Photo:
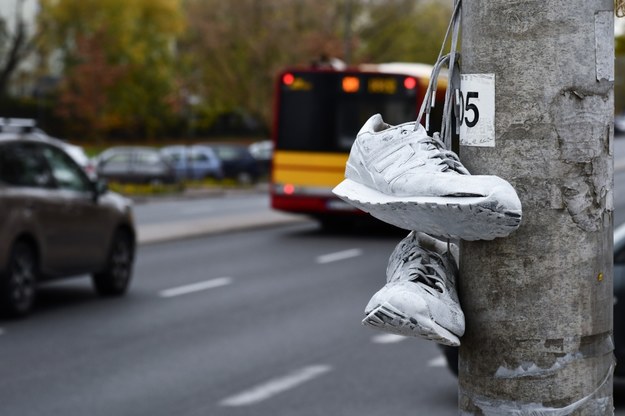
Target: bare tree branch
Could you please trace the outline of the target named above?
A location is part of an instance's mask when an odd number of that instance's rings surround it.
[[[0,64],[0,97],[6,96],[8,93],[9,80],[18,67],[21,62],[31,53],[35,44],[35,37],[29,39],[27,26],[23,16],[23,0],[18,0],[16,4],[15,21],[15,27],[13,35],[7,34],[8,47],[6,49],[6,53]],[[5,24],[5,30],[8,30],[8,25]]]

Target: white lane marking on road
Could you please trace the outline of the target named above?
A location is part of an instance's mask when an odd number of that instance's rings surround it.
[[[446,360],[444,356],[439,356],[435,358],[428,361],[428,367],[445,367],[447,364]]]
[[[191,284],[167,289],[160,291],[159,294],[160,297],[167,298],[196,292],[215,288],[227,285],[232,283],[232,277],[221,277],[205,281]]]
[[[324,264],[336,261],[344,260],[350,258],[356,257],[362,255],[362,250],[357,248],[353,248],[355,249],[350,249],[338,252],[321,255],[317,257],[316,262],[320,264]]]
[[[182,215],[188,215],[204,213],[209,213],[214,211],[214,207],[204,206],[192,206],[188,207],[185,207],[181,209],[180,208],[179,214]]]
[[[325,365],[314,365],[299,369],[289,374],[273,379],[267,381],[241,393],[226,398],[218,403],[222,406],[229,406],[234,407],[251,405],[268,399],[276,395],[296,387],[304,383],[312,380],[332,370],[332,367]]]
[[[372,341],[373,343],[384,344],[397,343],[405,340],[409,338],[408,337],[400,335],[392,334],[381,334],[373,337],[372,336]]]

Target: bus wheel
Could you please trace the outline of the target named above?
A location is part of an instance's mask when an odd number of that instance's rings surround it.
[[[352,227],[353,223],[353,219],[345,216],[327,215],[323,215],[316,218],[320,222],[321,228],[325,231],[344,231],[348,230]]]

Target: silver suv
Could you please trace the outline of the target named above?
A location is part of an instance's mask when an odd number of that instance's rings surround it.
[[[37,283],[56,278],[90,274],[96,291],[102,295],[121,295],[126,292],[131,278],[135,251],[135,230],[130,200],[107,190],[104,182],[90,179],[85,172],[64,150],[64,143],[32,130],[8,132],[4,128],[0,135],[0,310],[4,315],[17,316],[28,314],[34,304]]]

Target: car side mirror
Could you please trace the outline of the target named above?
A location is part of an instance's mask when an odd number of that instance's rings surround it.
[[[93,183],[94,187],[94,199],[96,200],[102,195],[108,191],[108,185],[106,181],[106,180],[100,178],[96,179],[95,179]]]

